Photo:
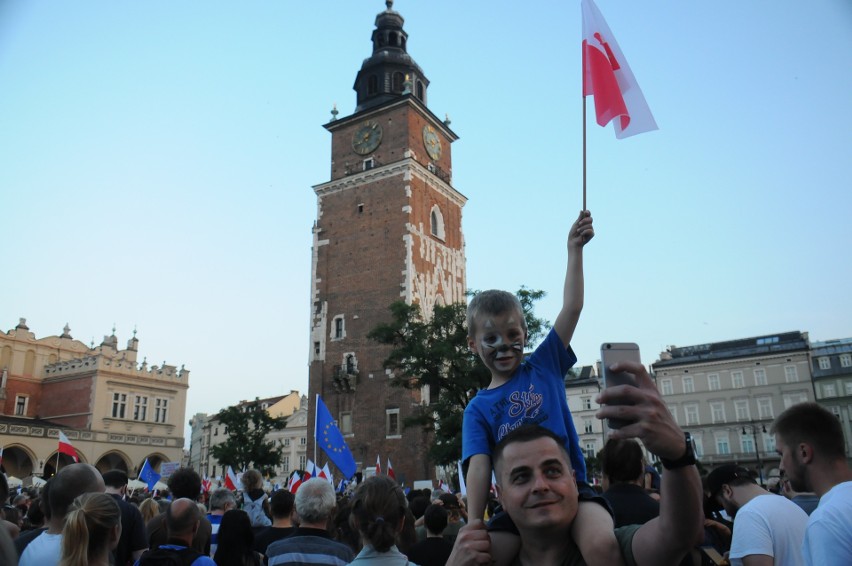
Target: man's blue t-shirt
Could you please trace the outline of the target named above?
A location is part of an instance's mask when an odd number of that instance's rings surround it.
[[[558,334],[552,328],[546,338],[515,372],[508,382],[496,388],[480,390],[465,409],[463,424],[463,461],[467,461],[473,455],[486,454],[490,457],[496,444],[510,431],[523,424],[538,424],[566,439],[566,448],[578,482],[586,482],[586,470],[584,457],[579,445],[579,440],[566,399],[564,376],[578,360],[570,347],[565,348]]]

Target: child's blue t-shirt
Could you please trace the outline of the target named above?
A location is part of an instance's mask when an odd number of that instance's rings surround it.
[[[467,406],[464,413],[462,442],[463,446],[463,462],[478,454],[491,455],[495,446],[507,433],[523,424],[538,424],[566,439],[566,446],[577,481],[586,482],[586,470],[584,457],[579,445],[579,440],[566,399],[564,376],[578,360],[570,347],[565,348],[558,334],[552,328],[545,339],[515,372],[508,382],[496,388],[480,390]]]

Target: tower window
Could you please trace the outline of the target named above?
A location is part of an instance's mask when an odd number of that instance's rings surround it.
[[[392,76],[392,92],[402,92],[404,88],[404,77],[403,73],[399,72],[394,72]]]
[[[442,240],[445,240],[444,220],[439,207],[436,204],[432,209],[430,216],[430,231],[432,235]]]
[[[363,170],[366,171],[371,169],[375,167],[375,159],[371,157],[372,158],[365,159],[363,162]]]
[[[359,214],[363,213],[364,209],[364,205],[363,203],[359,203],[357,206],[357,210]]]
[[[314,343],[314,352],[315,356],[319,356],[320,354],[320,342],[316,341]]]
[[[370,75],[368,79],[368,94],[372,95],[378,93],[378,77],[375,75]]]
[[[391,438],[398,438],[401,436],[399,415],[400,411],[399,408],[386,409],[386,437]]]
[[[332,339],[336,340],[340,340],[345,337],[345,333],[344,320],[343,315],[339,315],[333,319]]]
[[[416,97],[421,100],[424,100],[424,89],[423,84],[422,82],[418,80],[416,84]]]

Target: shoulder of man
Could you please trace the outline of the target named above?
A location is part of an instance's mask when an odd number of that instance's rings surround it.
[[[146,551],[142,555],[137,562],[137,566],[202,566],[211,562],[199,561],[200,558],[209,558],[194,549],[186,547],[178,547],[170,545],[163,545],[158,548]]]

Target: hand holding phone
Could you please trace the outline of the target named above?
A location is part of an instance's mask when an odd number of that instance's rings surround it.
[[[604,384],[604,388],[620,385],[628,385],[637,386],[632,375],[626,372],[614,372],[609,369],[614,364],[624,361],[636,362],[641,364],[641,360],[638,345],[634,343],[605,343],[601,345],[601,361]],[[613,419],[611,418],[606,420],[610,429],[618,429],[632,422],[622,419]]]

